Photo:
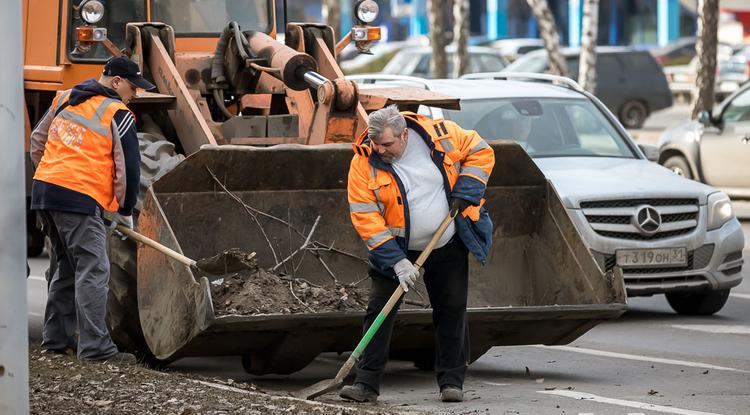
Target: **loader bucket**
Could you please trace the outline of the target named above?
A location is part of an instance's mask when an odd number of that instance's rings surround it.
[[[269,268],[275,264],[273,246],[277,258],[300,246],[318,216],[320,221],[312,238],[336,249],[305,256],[296,274],[316,284],[331,285],[334,277],[345,284],[367,278],[366,249],[350,223],[346,191],[348,167],[353,154],[350,145],[282,145],[265,148],[238,146],[205,146],[150,187],[139,221],[140,232],[192,258],[203,258],[233,247],[256,252],[260,267]],[[469,322],[473,361],[494,345],[564,344],[572,341],[600,322],[617,317],[625,311],[626,299],[621,272],[602,274],[569,218],[554,189],[526,153],[515,142],[492,142],[497,162],[486,192],[486,205],[494,223],[494,244],[485,267],[470,259]],[[168,360],[189,356],[242,355],[246,370],[253,374],[290,373],[303,368],[320,353],[352,351],[362,333],[363,312],[215,316],[211,300],[210,281],[192,273],[189,268],[149,248],[138,247],[137,287],[140,321],[147,344],[157,358]],[[392,356],[416,361],[432,354],[431,309],[405,305],[398,313],[392,344]],[[414,303],[424,301],[412,289],[406,298]]]

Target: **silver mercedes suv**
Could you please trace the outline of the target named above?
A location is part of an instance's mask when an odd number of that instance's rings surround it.
[[[538,74],[470,74],[471,79],[449,80],[423,80],[418,78],[371,75],[351,76],[365,88],[371,82],[416,85],[461,99],[461,111],[421,106],[419,112],[432,117],[453,120],[466,129],[476,129],[484,139],[512,139],[523,147],[553,184],[600,267],[605,272],[619,265],[623,270],[627,292],[631,297],[664,294],[674,310],[682,314],[712,314],[720,310],[726,302],[731,288],[740,284],[742,276],[744,236],[727,195],[710,186],[683,178],[654,162],[658,155],[655,147],[639,147],[634,143],[620,123],[600,101],[567,78]]]

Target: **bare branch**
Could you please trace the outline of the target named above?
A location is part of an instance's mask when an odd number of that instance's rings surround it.
[[[318,241],[315,241],[312,243],[313,247],[307,249],[313,251],[327,251],[336,253],[352,258],[359,260],[367,264],[367,259],[351,253],[337,249],[333,248],[333,244],[329,246]]]
[[[289,283],[289,287],[290,291],[296,300],[306,307],[308,310],[314,313],[315,312],[309,305],[304,302],[294,293],[293,288],[293,284],[291,280]]]
[[[283,224],[289,227],[296,233],[303,238],[305,236],[301,231],[294,227],[288,222],[275,216],[269,214],[259,210],[245,203],[242,199],[238,197],[226,188],[218,179],[208,166],[204,164],[209,173],[212,177],[223,189],[227,193],[236,201],[240,204],[247,210],[249,210],[256,214],[267,218]]]
[[[334,283],[338,284],[339,282],[336,276],[324,261],[320,255],[316,254],[316,256],[321,264],[332,278],[334,282]]]
[[[245,210],[252,218],[259,228],[266,241],[267,242],[275,261],[279,261],[278,260],[276,253],[263,227],[260,223],[256,215],[256,213],[264,214],[256,209],[253,208],[248,205],[240,198],[228,189],[226,187],[216,176],[206,164],[204,166],[213,179],[232,199],[236,201],[243,206]]]
[[[355,286],[356,286],[362,282],[368,279],[369,279],[369,275],[366,275],[366,276],[355,282],[350,285]]]
[[[314,224],[311,230],[302,246],[301,246],[284,259],[276,264],[270,271],[275,271],[280,266],[285,263],[292,258],[298,253],[303,250],[307,248],[310,243],[311,238],[322,216],[318,215]]]

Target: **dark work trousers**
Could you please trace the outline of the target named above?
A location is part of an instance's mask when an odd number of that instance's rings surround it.
[[[109,263],[106,248],[106,231],[98,209],[94,216],[65,212],[43,210],[39,212],[45,224],[45,231],[51,242],[50,267],[48,274],[48,296],[45,310],[42,349],[64,349],[68,347],[76,349],[79,359],[105,359],[119,352],[109,334],[105,321],[106,305],[109,276]]]
[[[435,330],[437,383],[441,387],[450,385],[462,388],[468,363],[468,327],[466,314],[468,281],[468,251],[456,234],[453,240],[444,246],[433,251],[424,265],[424,280],[433,310],[433,325]],[[400,300],[385,320],[365,350],[357,368],[355,383],[365,383],[379,393],[379,387],[388,358],[391,338],[397,310],[401,303]],[[367,330],[398,286],[398,281],[382,275],[371,268],[369,272],[371,279],[370,297],[365,318],[363,334]],[[414,263],[421,252],[417,251],[408,251],[408,259]]]

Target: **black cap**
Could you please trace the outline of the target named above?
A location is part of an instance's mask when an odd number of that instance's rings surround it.
[[[108,60],[104,67],[103,75],[108,76],[117,76],[126,79],[134,85],[145,90],[150,90],[155,88],[155,86],[144,78],[143,77],[137,64],[128,58],[123,56],[118,57],[114,57]]]

